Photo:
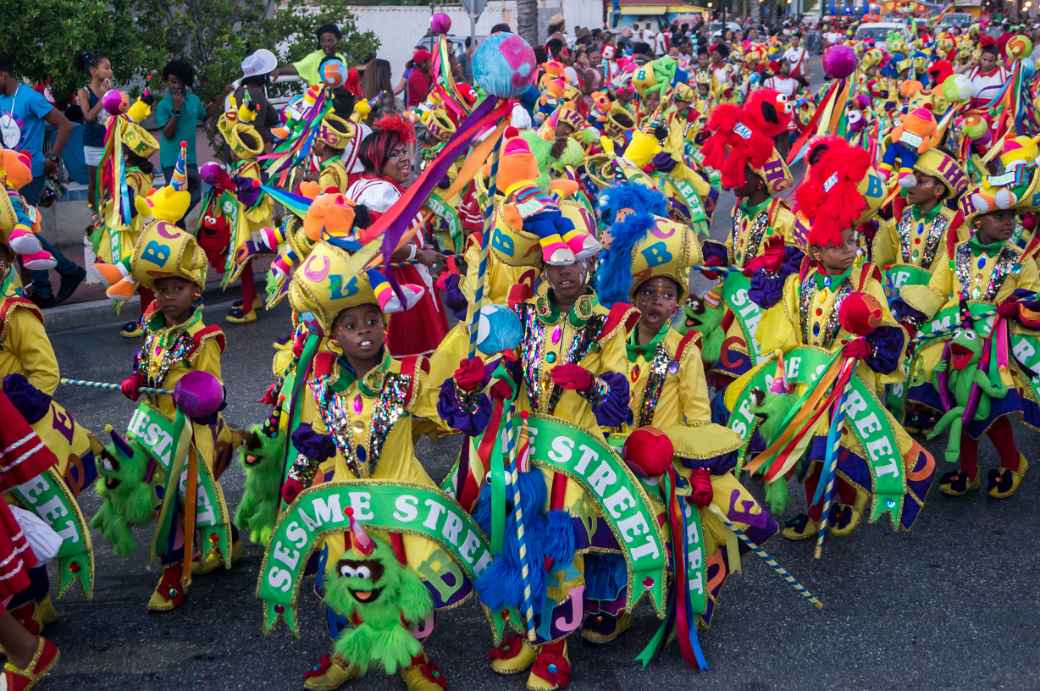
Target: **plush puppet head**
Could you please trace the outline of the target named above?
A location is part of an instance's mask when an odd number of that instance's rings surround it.
[[[91,525],[113,544],[114,551],[121,555],[132,554],[136,546],[130,527],[148,524],[152,520],[159,501],[152,483],[155,472],[155,462],[138,442],[128,442],[109,426],[105,429],[111,436],[112,443],[103,450],[96,490],[102,501],[101,506],[91,521]]]
[[[853,291],[843,300],[839,309],[839,323],[844,330],[859,336],[867,336],[874,332],[881,323],[883,314],[882,309],[876,298],[869,294],[861,291]]]
[[[823,137],[813,144],[807,157],[811,167],[805,179],[795,192],[797,210],[807,218],[811,224],[810,245],[825,246],[840,244],[843,231],[854,226],[867,208],[867,202],[857,188],[871,166],[869,156],[863,148],[851,145],[840,137]]]
[[[247,534],[250,540],[257,544],[267,544],[276,521],[282,477],[281,469],[286,440],[284,432],[270,436],[260,425],[254,425],[245,439],[245,443],[241,449],[240,460],[245,476],[244,491],[235,514],[235,525]]]
[[[773,89],[758,89],[750,94],[744,108],[745,113],[750,120],[751,126],[756,128],[770,138],[774,138],[786,132],[792,118],[793,106],[784,95]]]
[[[503,194],[511,186],[518,183],[527,183],[535,181],[539,176],[538,162],[525,138],[514,136],[509,138],[504,142],[496,178],[496,185]]]

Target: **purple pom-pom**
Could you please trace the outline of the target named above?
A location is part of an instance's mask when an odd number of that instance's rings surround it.
[[[188,373],[178,380],[174,390],[173,399],[176,406],[191,420],[202,420],[210,417],[223,408],[225,396],[224,388],[220,381],[210,373],[199,370],[195,370]]]
[[[203,164],[199,169],[200,178],[210,186],[215,186],[228,178],[228,174],[223,165],[218,162],[210,161]]]
[[[129,98],[127,94],[117,89],[111,89],[104,94],[102,98],[102,104],[104,109],[111,115],[118,115],[126,112],[129,107]]]
[[[830,47],[825,52],[823,58],[823,64],[824,70],[827,76],[834,79],[842,79],[847,77],[855,71],[857,64],[857,59],[854,50],[846,45],[839,44]]]
[[[431,15],[430,26],[430,30],[433,35],[446,34],[450,31],[452,23],[451,18],[446,14],[442,12],[438,12]]]

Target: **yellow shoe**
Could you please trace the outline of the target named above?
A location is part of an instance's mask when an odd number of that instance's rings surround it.
[[[606,612],[599,612],[590,615],[584,620],[581,634],[583,639],[593,644],[605,644],[613,641],[632,626],[632,617],[629,612],[624,611],[617,615],[612,615]]]
[[[60,657],[60,653],[57,647],[50,641],[42,637],[38,637],[35,652],[29,664],[24,668],[19,668],[8,662],[3,665],[2,674],[0,678],[0,688],[21,691],[26,691],[34,687],[57,663]]]
[[[571,674],[571,667],[567,653],[566,639],[541,645],[527,680],[527,688],[531,691],[553,691],[567,687],[569,683]]]
[[[192,564],[192,575],[206,575],[224,566],[223,556],[217,548],[213,546],[205,555],[202,559],[194,560]],[[244,546],[241,540],[237,540],[232,542],[231,559],[232,566],[236,560],[241,558],[244,552]]]
[[[819,524],[809,518],[808,514],[800,514],[785,522],[785,526],[780,534],[786,539],[794,541],[801,541],[810,539],[816,535],[819,530]]]
[[[829,529],[832,535],[836,537],[844,537],[850,535],[858,525],[862,516],[862,509],[857,510],[856,505],[837,504],[831,515],[829,522]]]
[[[119,333],[120,336],[126,338],[136,338],[142,335],[143,332],[139,321],[131,321],[124,324]]]
[[[49,592],[36,606],[36,615],[43,626],[56,622],[59,618],[59,614],[54,605]]]
[[[490,653],[491,659],[490,668],[496,673],[502,675],[510,675],[524,672],[533,664],[537,655],[537,650],[518,634],[506,635],[502,643]]]
[[[1016,493],[1029,467],[1028,461],[1020,453],[1018,470],[1014,471],[1004,468],[995,469],[990,471],[988,479],[988,495],[995,499],[1007,499]]]
[[[225,319],[230,323],[239,324],[251,323],[257,321],[257,314],[256,309],[251,309],[245,313],[241,308],[232,308],[229,312]]]
[[[423,652],[414,659],[412,665],[400,670],[400,676],[409,691],[441,691],[447,687],[446,678],[439,668],[431,662]]]
[[[979,490],[981,486],[981,482],[979,477],[971,478],[959,470],[946,473],[941,477],[939,487],[941,492],[948,496],[957,497],[964,496],[971,492]]]
[[[171,611],[183,605],[187,598],[187,592],[180,582],[181,564],[177,563],[166,567],[148,602],[148,610],[155,612]]]
[[[308,689],[330,691],[339,688],[344,684],[361,676],[358,666],[350,665],[340,658],[324,655],[310,672],[305,675],[304,687]]]

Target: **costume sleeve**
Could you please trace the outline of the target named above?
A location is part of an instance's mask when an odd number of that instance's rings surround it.
[[[197,350],[192,361],[193,369],[210,373],[219,380],[222,381],[221,368],[221,349],[216,338],[204,338]]]
[[[1011,281],[1006,281],[999,292],[995,301],[996,305],[1017,291],[1027,291],[1035,293],[1040,290],[1040,273],[1035,262],[1026,261],[1021,263],[1021,267],[1013,286]]]
[[[944,260],[938,262],[927,286],[919,285],[904,286],[900,291],[900,297],[906,305],[930,318],[936,314],[953,293],[953,284],[954,276],[949,257],[944,251]]]
[[[873,241],[871,258],[874,263],[883,268],[896,263],[898,258],[898,241],[896,235],[896,222],[893,218],[883,222]]]
[[[6,330],[11,351],[16,355],[21,365],[23,374],[34,387],[49,395],[53,395],[59,383],[59,369],[54,350],[41,320],[28,309],[15,308],[8,312]]]
[[[790,275],[785,282],[781,299],[778,303],[765,311],[754,334],[760,345],[760,349],[763,354],[770,353],[778,350],[785,351],[797,346],[799,342],[797,331],[799,323],[797,297],[798,275]]]
[[[681,360],[679,374],[679,393],[683,419],[685,424],[692,425],[711,422],[711,415],[704,366],[699,348],[691,343],[685,347]]]

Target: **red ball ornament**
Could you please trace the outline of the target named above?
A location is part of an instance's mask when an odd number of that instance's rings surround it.
[[[672,465],[674,454],[673,444],[668,436],[658,429],[651,427],[641,427],[632,432],[627,439],[623,447],[623,455],[630,468],[638,475],[645,477],[658,477],[664,474]]]
[[[859,336],[866,336],[872,333],[881,324],[882,316],[882,309],[879,303],[873,296],[861,291],[854,291],[846,296],[839,309],[839,322],[844,330]]]

